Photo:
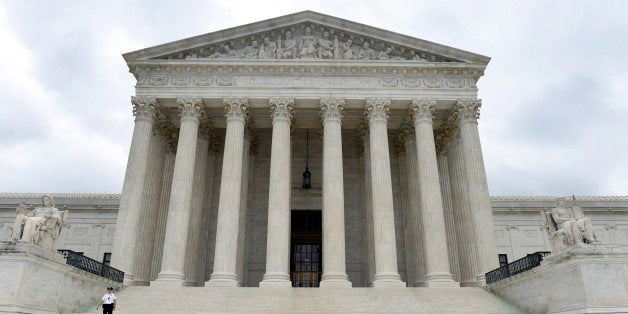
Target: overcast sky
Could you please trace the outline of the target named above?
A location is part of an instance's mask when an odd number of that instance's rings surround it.
[[[483,104],[479,125],[490,190],[492,195],[628,195],[628,1],[391,1],[239,1],[233,0],[193,1],[21,1],[0,1],[0,178],[0,192],[66,192],[121,193],[133,126],[130,98],[134,93],[134,80],[120,54],[159,44],[304,10],[312,10],[492,57],[487,70],[478,85]]]

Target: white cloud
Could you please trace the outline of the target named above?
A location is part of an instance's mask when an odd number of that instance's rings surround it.
[[[403,0],[379,1],[312,1],[301,3],[289,0],[265,1],[224,0],[193,2],[182,5],[177,2],[136,0],[99,2],[3,2],[0,6],[0,41],[5,49],[0,50],[0,73],[11,75],[0,76],[0,170],[3,174],[0,191],[33,192],[120,192],[133,124],[129,99],[133,92],[134,78],[129,74],[121,54],[146,47],[304,10],[312,10],[493,57],[479,85],[483,106],[479,125],[490,188],[493,194],[627,194],[628,182],[624,174],[628,172],[628,129],[623,120],[627,116],[628,48],[628,19],[622,18],[628,3],[621,1],[531,1],[425,1]]]

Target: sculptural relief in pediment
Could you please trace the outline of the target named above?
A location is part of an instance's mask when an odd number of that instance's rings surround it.
[[[312,23],[302,23],[291,26],[205,45],[161,56],[155,59],[177,59],[196,60],[200,59],[215,60],[240,60],[255,59],[270,60],[274,59],[325,60],[361,60],[433,62],[453,62],[460,61],[451,58],[420,50],[415,48],[398,45],[381,40],[350,32]]]

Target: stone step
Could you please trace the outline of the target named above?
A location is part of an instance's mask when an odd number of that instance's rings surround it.
[[[273,288],[239,287],[169,287],[151,286],[147,287],[131,286],[117,293],[119,305],[114,313],[118,314],[133,313],[190,313],[213,312],[259,312],[263,313],[300,312],[403,312],[426,313],[458,312],[473,313],[522,313],[521,309],[481,288],[468,287],[462,288],[346,288],[342,289],[300,288]]]

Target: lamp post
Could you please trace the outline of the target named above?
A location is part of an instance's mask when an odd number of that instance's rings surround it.
[[[303,189],[310,189],[311,187],[311,174],[308,169],[309,163],[309,130],[310,129],[306,130],[306,167],[304,172],[303,173]]]

